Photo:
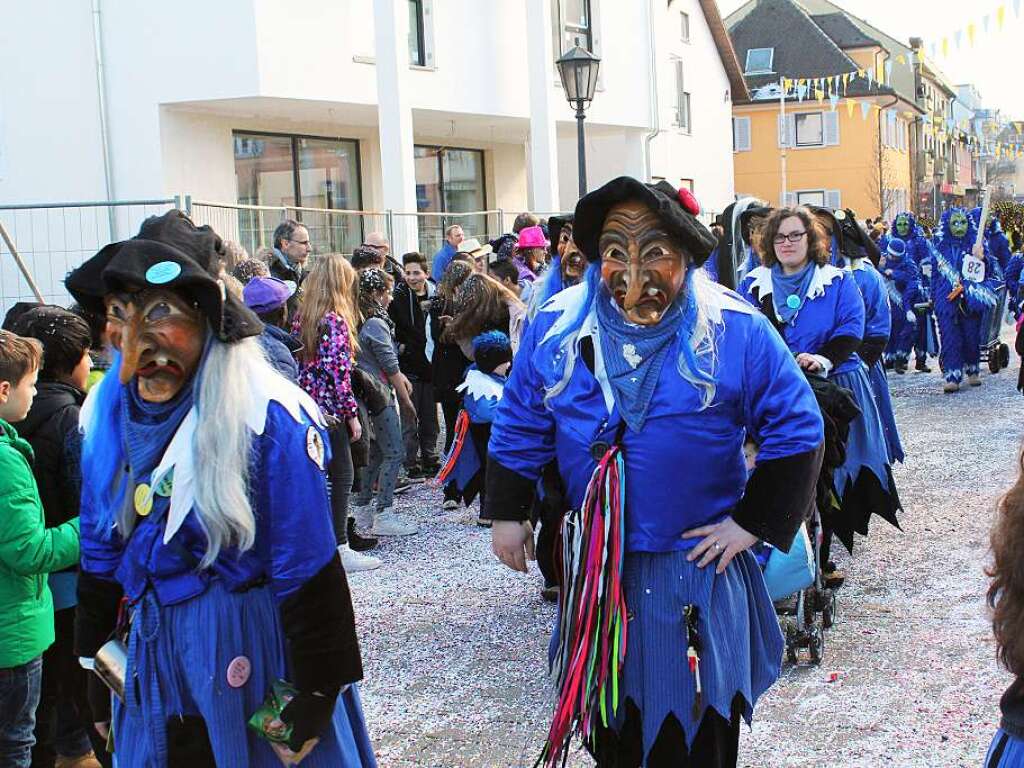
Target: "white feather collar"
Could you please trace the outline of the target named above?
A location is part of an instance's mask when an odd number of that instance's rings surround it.
[[[844,271],[830,264],[817,266],[810,284],[805,295],[806,299],[813,299],[824,295],[826,288],[835,280],[843,277]],[[762,265],[752,270],[747,277],[753,279],[749,289],[753,291],[756,287],[758,299],[762,299],[766,296],[771,295],[773,291],[771,275],[771,269]]]
[[[167,447],[158,465],[151,475],[148,502],[165,478],[173,471],[173,483],[166,526],[163,539],[165,544],[170,541],[180,528],[195,502],[195,467],[192,447],[198,418],[194,405],[182,421]],[[303,413],[323,429],[326,425],[319,407],[306,392],[279,375],[269,375],[252,379],[245,420],[248,427],[257,435],[262,435],[266,427],[267,413],[271,400],[283,406],[296,423],[301,423]],[[95,395],[98,385],[89,394],[80,412],[80,425],[85,433],[89,429],[95,408]]]
[[[456,391],[463,392],[477,399],[490,399],[501,400],[503,393],[503,386],[490,376],[475,368],[467,371],[465,379],[456,389]]]

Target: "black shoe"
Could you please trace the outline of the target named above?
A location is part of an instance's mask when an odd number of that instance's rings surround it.
[[[359,535],[356,530],[355,522],[354,518],[349,517],[347,523],[347,534],[349,546],[353,551],[361,552],[370,550],[378,546],[378,539],[373,537]]]
[[[917,359],[915,366],[915,371],[920,372],[927,373],[931,373],[932,369],[928,366],[925,359]]]
[[[903,375],[907,372],[907,366],[905,362],[896,361],[893,366],[893,370],[894,370],[896,374]]]
[[[427,476],[425,469],[418,464],[410,465],[405,467],[405,474],[410,479],[419,479]]]
[[[433,462],[422,465],[422,476],[426,478],[432,478],[437,476],[441,469],[441,465],[437,462]]]

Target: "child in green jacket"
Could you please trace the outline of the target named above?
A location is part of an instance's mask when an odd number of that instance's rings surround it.
[[[30,768],[35,712],[40,695],[41,656],[54,640],[53,604],[46,576],[75,564],[79,557],[78,517],[56,528],[46,528],[43,510],[32,471],[33,451],[9,423],[25,419],[35,394],[35,385],[42,357],[42,348],[38,341],[0,330],[0,616],[4,617],[0,625],[0,765],[15,768]]]

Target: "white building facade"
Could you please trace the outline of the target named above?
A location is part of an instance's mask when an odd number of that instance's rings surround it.
[[[691,187],[707,210],[719,211],[733,199],[731,92],[742,85],[713,0],[243,0],[181,0],[170,5],[129,0],[2,0],[7,40],[0,48],[0,204],[141,199],[186,194],[193,200],[231,204],[396,212],[388,222],[398,250],[436,245],[439,216],[432,231],[413,212],[457,213],[504,210],[507,223],[485,216],[463,217],[469,235],[495,236],[521,210],[571,211],[578,196],[576,124],[559,82],[555,60],[578,40],[601,58],[600,81],[586,120],[587,182],[592,188],[622,173]],[[382,220],[357,216],[356,225],[317,234],[318,250],[348,249]],[[256,214],[231,211],[220,227],[251,249],[265,244],[266,228],[245,219]]]

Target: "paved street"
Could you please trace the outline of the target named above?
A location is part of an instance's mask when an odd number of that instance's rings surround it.
[[[952,396],[941,394],[938,374],[890,376],[894,402],[908,457],[896,476],[905,509],[902,533],[877,520],[869,540],[858,542],[854,561],[843,564],[850,574],[822,667],[791,667],[758,706],[753,731],[743,728],[740,766],[774,767],[979,766],[998,717],[997,701],[1009,678],[996,667],[984,603],[987,533],[998,494],[1011,482],[1022,432],[1015,360],[1009,371],[984,378],[984,387]],[[540,574],[524,576],[500,568],[490,555],[488,532],[476,527],[472,512],[442,513],[435,493],[422,488],[402,499],[401,508],[420,520],[421,535],[383,545],[384,568],[351,577],[366,669],[362,698],[382,768],[531,767],[542,743],[549,711],[543,668],[553,608],[539,600]],[[592,764],[577,754],[573,767]]]

